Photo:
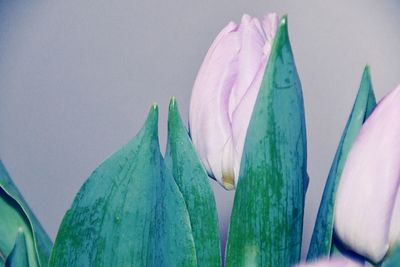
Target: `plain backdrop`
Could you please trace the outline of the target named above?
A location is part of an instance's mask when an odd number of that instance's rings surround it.
[[[152,103],[156,101],[160,107],[160,121],[159,125],[161,146],[165,150],[167,107],[170,96],[176,96],[183,118],[187,121],[189,100],[194,79],[205,54],[217,33],[231,20],[239,21],[244,12],[259,17],[267,12],[276,11],[281,15],[288,14],[290,37],[304,93],[308,141],[308,171],[311,178],[306,203],[303,245],[303,256],[306,252],[323,188],[336,148],[356,94],[364,65],[368,63],[371,67],[372,78],[378,100],[400,83],[400,4],[399,0],[383,1],[364,0],[352,1],[270,1],[242,0],[196,1],[178,0],[170,1],[96,0],[42,1],[0,0],[0,156],[20,190],[53,240],[61,220],[83,182],[104,159],[134,136],[141,126]],[[224,240],[234,194],[226,191],[210,180],[216,196],[221,228]]]

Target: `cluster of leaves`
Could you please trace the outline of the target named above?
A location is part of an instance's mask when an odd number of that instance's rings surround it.
[[[167,148],[164,158],[161,154],[158,139],[158,106],[152,106],[144,126],[133,139],[105,161],[94,171],[82,187],[64,217],[53,245],[13,183],[4,166],[0,163],[0,267],[9,266],[21,267],[68,266],[222,266],[222,260],[215,200],[206,174],[191,143],[190,137],[180,117],[176,101],[173,97],[169,107]],[[302,92],[289,41],[286,17],[283,17],[279,26],[265,74],[248,129],[243,153],[238,184],[230,224],[225,261],[225,266],[291,266],[299,262],[300,256],[305,195],[308,183],[306,155],[306,135]],[[366,68],[352,111],[341,139],[328,177],[316,222],[307,258],[310,261],[337,253],[347,253],[335,238],[333,231],[333,215],[336,189],[349,151],[362,125],[376,105],[368,68]],[[400,254],[398,249],[383,266],[394,266]]]
[[[12,182],[2,165],[0,169],[1,194],[0,203],[1,218],[0,223],[0,266],[206,266],[221,266],[222,261],[215,200],[206,174],[193,147],[189,136],[180,117],[175,99],[171,99],[169,110],[167,150],[163,159],[158,142],[158,107],[153,106],[141,131],[127,144],[110,157],[97,168],[83,185],[63,219],[53,246]],[[289,266],[299,261],[300,255],[305,190],[307,185],[306,166],[306,140],[303,101],[301,87],[295,66],[288,36],[286,16],[281,21],[266,72],[248,130],[238,186],[230,225],[226,259],[226,266],[272,265]]]
[[[377,105],[371,80],[370,72],[368,66],[366,66],[363,73],[359,89],[351,112],[341,138],[328,176],[326,182],[315,224],[307,256],[307,261],[314,261],[321,258],[336,255],[345,256],[355,258],[369,266],[376,266],[365,258],[348,249],[334,234],[334,212],[336,192],[348,154],[362,126]],[[400,246],[396,245],[388,254],[377,266],[393,267],[399,265],[400,259]]]

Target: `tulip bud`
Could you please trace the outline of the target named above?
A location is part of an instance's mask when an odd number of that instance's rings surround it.
[[[339,184],[336,197],[334,229],[337,235],[345,245],[357,253],[376,263],[382,260],[391,245],[398,241],[400,236],[400,196],[399,192],[400,178],[400,85],[378,104],[373,112],[363,125],[348,155]]]
[[[362,265],[358,263],[347,258],[334,258],[330,259],[324,259],[310,263],[305,263],[295,266],[298,267],[362,267]]]
[[[240,25],[230,22],[218,35],[211,46],[198,73],[193,89],[190,105],[189,124],[192,141],[209,176],[215,179],[228,190],[232,189],[236,186],[239,173],[240,163],[247,129],[262,80],[277,28],[279,17],[275,14],[267,14],[261,22],[257,18],[253,18],[247,15],[243,16]]]

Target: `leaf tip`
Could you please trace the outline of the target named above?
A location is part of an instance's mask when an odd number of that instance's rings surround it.
[[[157,103],[153,103],[148,114],[145,124],[145,128],[150,129],[154,133],[150,136],[154,136],[156,138],[158,138],[158,107]]]
[[[360,86],[359,91],[368,91],[369,93],[373,93],[373,88],[372,83],[370,70],[370,66],[367,64],[366,65],[364,68],[361,80],[361,82]]]
[[[158,106],[157,102],[153,102],[152,106],[151,107],[152,110],[158,111]]]
[[[153,103],[151,107],[148,115],[148,119],[153,118],[157,119],[158,117],[158,105],[157,103]]]
[[[169,106],[168,119],[168,135],[178,129],[182,123],[180,119],[180,118],[176,97],[172,97],[170,100]]]
[[[177,107],[176,108],[177,104],[176,97],[174,96],[172,97],[171,97],[169,105],[169,110],[171,111],[176,109]]]
[[[287,27],[288,19],[288,15],[286,14],[284,14],[280,20],[280,28],[283,27]]]
[[[363,71],[363,77],[370,77],[370,65],[368,64],[366,64]]]
[[[277,52],[282,49],[283,46],[289,41],[288,28],[288,17],[286,14],[281,17],[277,31],[275,38],[275,39],[272,50],[273,51]]]

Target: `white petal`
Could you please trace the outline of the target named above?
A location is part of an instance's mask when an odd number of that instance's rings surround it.
[[[275,37],[278,28],[279,22],[279,16],[275,13],[270,13],[266,15],[265,15],[262,21],[262,26],[264,30],[266,37],[267,43],[266,41],[263,49],[264,51],[264,54],[269,55],[272,47],[273,41]]]
[[[395,201],[399,189],[400,175],[400,85],[380,102],[362,127],[355,141],[346,161],[338,188],[335,207],[335,230],[340,239],[353,250],[375,262],[379,262],[386,253],[389,246],[389,230],[392,218]]]
[[[347,258],[334,258],[330,259],[324,259],[317,261],[309,263],[306,263],[302,264],[296,266],[298,267],[362,267],[362,265],[358,263]]]
[[[400,241],[400,190],[398,190],[396,196],[396,198],[393,210],[392,217],[390,225],[389,238],[390,247],[395,247],[396,243]]]
[[[241,46],[238,58],[238,66],[239,70],[238,75],[231,92],[229,104],[229,112],[230,118],[232,121],[232,114],[246,93],[253,81],[259,69],[264,57],[263,48],[266,40],[261,28],[259,21],[255,18],[251,18],[248,16],[244,16],[238,29],[238,33],[240,36]]]
[[[235,102],[236,106],[232,114],[232,135],[234,146],[235,155],[234,162],[234,167],[235,173],[238,177],[240,173],[240,166],[247,130],[251,117],[252,113],[264,75],[265,70],[268,60],[270,50],[266,55],[264,49],[266,45],[271,46],[277,30],[278,22],[278,16],[275,14],[268,14],[264,19],[263,24],[263,28],[266,33],[262,33],[261,27],[258,20],[253,20],[253,26],[247,28],[247,35],[252,36],[252,44],[245,44],[246,49],[242,48],[239,55],[239,61],[242,57],[242,64],[239,63],[240,70],[246,69],[249,72],[242,74],[238,78],[241,82],[235,89],[240,87],[239,102]],[[232,97],[231,95],[230,108],[232,108]],[[252,58],[251,61],[245,58]],[[235,179],[236,184],[239,179]],[[275,27],[274,29],[266,27]],[[267,35],[269,39],[264,38]],[[250,69],[249,65],[252,65]]]
[[[210,48],[206,56],[197,76],[192,93],[190,106],[189,121],[190,132],[193,143],[209,175],[219,180],[223,179],[221,165],[223,154],[223,148],[228,139],[231,135],[231,127],[228,112],[228,104],[230,92],[237,75],[237,56],[240,49],[240,45],[239,36],[236,31],[236,26],[231,23],[219,34]]]
[[[235,188],[235,183],[234,160],[234,150],[231,136],[224,146],[222,164],[222,179],[221,183],[227,190],[231,190]]]
[[[233,139],[235,156],[234,161],[234,166],[235,172],[239,177],[240,171],[240,167],[243,150],[246,136],[253,109],[257,98],[261,83],[263,78],[266,65],[266,61],[264,59],[264,63],[262,63],[260,68],[252,83],[236,109],[233,114],[232,123],[232,137]],[[236,184],[239,179],[235,179]]]

